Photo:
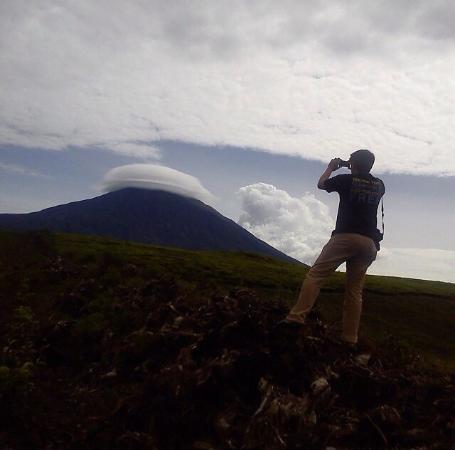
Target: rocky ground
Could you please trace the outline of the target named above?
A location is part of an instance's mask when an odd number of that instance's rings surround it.
[[[377,347],[364,344],[354,349],[346,347],[338,340],[338,330],[325,324],[315,312],[305,327],[276,326],[288,309],[278,300],[257,297],[255,291],[240,289],[214,295],[196,303],[188,301],[184,290],[170,278],[152,280],[136,290],[119,284],[104,300],[108,306],[100,306],[100,287],[96,278],[86,278],[60,258],[49,261],[46,270],[57,278],[79,276],[67,291],[57,292],[47,308],[43,303],[15,308],[12,318],[4,323],[4,343],[0,371],[0,447],[6,449],[341,449],[395,448],[449,449],[455,441],[455,377],[429,372],[416,357],[403,350],[393,339]],[[138,268],[132,265],[123,268],[124,276],[134,276]]]

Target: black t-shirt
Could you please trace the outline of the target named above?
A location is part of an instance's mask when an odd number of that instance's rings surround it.
[[[378,242],[377,217],[377,209],[381,198],[385,192],[384,183],[378,178],[373,177],[371,174],[342,174],[326,180],[324,186],[327,192],[337,191],[340,196],[340,200],[337,217],[336,227],[332,234],[345,233],[357,233],[371,237],[376,242]]]

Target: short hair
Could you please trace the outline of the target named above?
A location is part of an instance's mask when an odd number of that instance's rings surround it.
[[[366,149],[361,149],[352,153],[350,157],[350,162],[354,164],[360,171],[364,172],[369,173],[375,161],[375,157],[373,153]]]

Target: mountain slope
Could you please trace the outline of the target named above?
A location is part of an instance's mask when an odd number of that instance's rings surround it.
[[[57,206],[27,214],[0,214],[0,227],[8,229],[23,230],[44,229],[52,231],[97,235],[151,244],[193,249],[232,250],[252,252],[270,256],[286,261],[298,262],[257,238],[246,230],[211,207],[195,199],[164,191],[127,188],[94,198]]]

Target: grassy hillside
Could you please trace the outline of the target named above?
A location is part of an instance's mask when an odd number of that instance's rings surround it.
[[[448,448],[453,441],[455,397],[453,377],[446,372],[454,368],[454,342],[451,338],[455,285],[380,277],[368,278],[362,327],[363,343],[358,350],[347,348],[338,338],[343,286],[343,274],[335,274],[322,293],[318,306],[327,320],[320,320],[320,314],[311,314],[306,327],[275,327],[295,300],[307,268],[251,254],[218,252],[194,252],[73,235],[54,235],[46,232],[24,233],[0,233],[0,423],[0,449],[71,449],[200,450],[238,448],[259,450],[337,448]],[[425,356],[424,361],[409,349]]]
[[[297,296],[303,279],[308,268],[303,265],[284,263],[271,258],[240,252],[187,251],[174,248],[159,247],[71,234],[26,234],[2,232],[0,236],[0,266],[1,270],[0,287],[5,308],[13,309],[22,304],[33,304],[34,308],[52,308],[45,301],[83,279],[94,277],[104,286],[97,294],[105,302],[109,302],[109,293],[118,285],[132,289],[142,288],[149,280],[164,277],[178,284],[194,302],[198,302],[217,292],[221,293],[234,287],[248,287],[267,297],[282,300],[291,307]],[[451,370],[455,367],[455,341],[451,338],[455,321],[455,284],[379,276],[368,276],[364,296],[364,308],[360,334],[378,342],[392,335],[442,369]],[[329,321],[340,322],[341,316],[344,275],[336,272],[328,281],[317,302],[317,307]],[[55,279],[42,264],[43,256],[62,257],[79,274],[75,277]],[[3,320],[7,320],[9,314],[3,310]]]

